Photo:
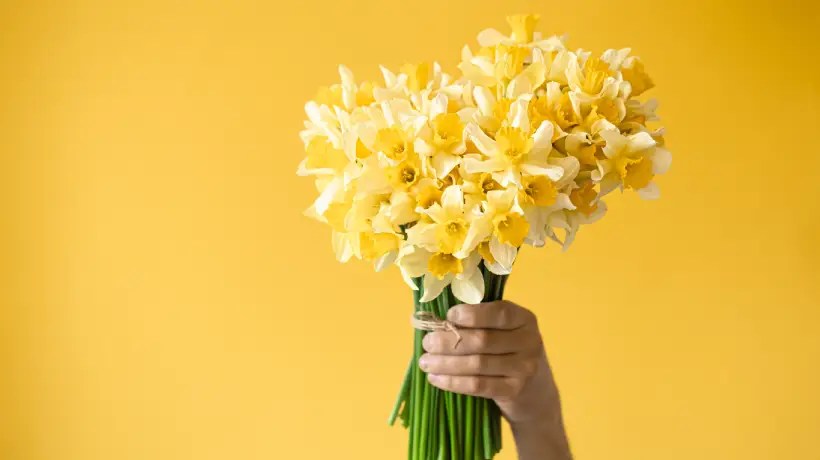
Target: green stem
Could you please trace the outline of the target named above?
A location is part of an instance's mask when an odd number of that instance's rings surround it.
[[[413,361],[412,358],[406,370],[403,382],[399,394],[389,417],[388,422],[389,425],[394,425],[396,418],[399,412],[400,407],[402,407],[402,403],[406,404],[409,396],[410,384],[412,373]]]
[[[465,450],[465,460],[474,460],[473,454],[474,442],[474,400],[475,398],[468,396],[465,402],[466,407],[464,420],[465,432],[464,446]]]

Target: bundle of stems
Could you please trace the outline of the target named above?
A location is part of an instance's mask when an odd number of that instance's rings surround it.
[[[444,391],[429,384],[425,374],[418,366],[419,357],[423,354],[422,341],[427,332],[415,329],[413,356],[408,366],[398,398],[389,418],[391,426],[398,417],[404,426],[409,429],[408,460],[491,460],[502,448],[501,430],[501,412],[493,400]],[[414,291],[414,311],[431,312],[441,319],[446,319],[449,308],[459,303],[448,286],[437,298],[429,302],[418,302],[423,295],[422,277],[413,280],[418,289]],[[480,268],[484,276],[485,284],[484,302],[502,299],[508,275],[496,275],[485,268],[482,263]]]

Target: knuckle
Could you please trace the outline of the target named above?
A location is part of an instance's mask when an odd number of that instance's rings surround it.
[[[519,395],[524,388],[525,380],[520,378],[512,378],[507,386],[508,397],[515,397]]]
[[[454,311],[456,321],[461,324],[470,325],[474,324],[475,320],[475,312],[473,308],[469,308],[467,305],[461,305],[455,308],[455,313]]]
[[[469,377],[471,378],[466,378],[464,384],[464,388],[465,392],[472,394],[478,394],[481,390],[483,386],[480,379],[476,377]]]
[[[502,303],[497,310],[497,314],[496,312],[498,322],[502,325],[506,325],[511,323],[512,317],[512,310],[509,303]]]
[[[486,360],[484,356],[480,355],[472,355],[467,358],[467,366],[469,371],[479,371],[485,368],[486,364]]]
[[[535,372],[537,368],[537,363],[532,359],[524,359],[521,363],[521,372],[523,376],[527,377],[532,376]]]
[[[488,347],[490,343],[490,335],[488,331],[483,329],[474,331],[474,344],[477,349],[484,349]]]

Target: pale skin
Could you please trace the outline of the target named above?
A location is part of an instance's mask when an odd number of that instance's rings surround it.
[[[494,399],[512,428],[519,460],[568,460],[572,458],[564,428],[558,391],[549,366],[535,315],[526,309],[507,300],[473,305],[456,305],[449,310],[447,320],[457,327],[462,340],[455,347],[458,337],[451,331],[439,331],[428,333],[422,342],[426,353],[419,359],[419,366],[427,373],[430,384],[448,391]]]

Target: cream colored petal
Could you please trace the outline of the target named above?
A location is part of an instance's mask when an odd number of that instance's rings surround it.
[[[499,31],[495,29],[489,28],[478,33],[477,40],[480,46],[485,47],[491,47],[503,42],[504,42],[510,39]]]
[[[424,223],[418,223],[406,231],[407,237],[407,244],[415,246],[421,250],[423,249],[432,251],[438,248],[438,242],[435,233],[436,226],[434,224]],[[425,268],[427,262],[425,258]]]
[[[482,115],[488,116],[492,115],[496,103],[496,99],[492,93],[488,88],[481,86],[476,86],[473,91],[473,98]]]
[[[440,295],[444,288],[452,281],[453,277],[452,275],[447,275],[441,280],[429,273],[424,275],[423,287],[424,285],[424,293],[419,302],[428,302],[433,300]]]
[[[465,128],[465,132],[479,150],[479,151],[485,155],[492,156],[497,150],[497,146],[496,141],[489,137],[479,126],[474,123],[470,123]]]
[[[494,190],[487,193],[487,198],[488,206],[492,211],[501,213],[506,212],[513,206],[518,191],[514,188],[509,188],[502,190]]]
[[[524,214],[529,224],[529,232],[525,240],[529,244],[535,247],[539,247],[544,246],[547,235],[546,226],[548,213],[550,212],[548,209],[531,206],[524,209]]]
[[[652,156],[653,172],[655,174],[663,174],[667,172],[671,165],[672,160],[672,156],[669,151],[662,147],[656,147]]]
[[[469,174],[482,173],[486,172],[490,173],[502,170],[506,167],[502,160],[495,158],[488,159],[483,161],[475,158],[464,158],[463,163],[465,171]]]
[[[433,100],[430,107],[430,111],[429,116],[430,120],[434,119],[439,115],[447,113],[448,101],[449,103],[447,96],[443,94],[438,94]]]
[[[468,229],[468,231],[461,249],[454,254],[459,258],[465,258],[481,243],[492,233],[492,215],[484,215],[473,220]]]
[[[650,134],[646,132],[641,132],[628,136],[629,141],[628,150],[631,152],[639,152],[650,148],[656,145],[656,141],[652,138]]]
[[[350,260],[353,255],[353,249],[350,243],[348,234],[334,231],[332,235],[332,246],[336,257],[338,261],[344,263]]]
[[[580,163],[578,159],[572,156],[567,156],[567,157],[555,159],[550,161],[563,169],[563,174],[559,181],[556,183],[556,187],[560,189],[570,184],[570,182],[574,181],[580,170]]]
[[[543,121],[532,136],[534,142],[533,145],[533,149],[543,150],[544,149],[551,149],[553,132],[554,128],[552,123],[548,121]]]
[[[379,272],[390,265],[395,261],[397,257],[398,251],[390,251],[383,255],[374,261],[374,268],[376,272]]]
[[[479,303],[483,300],[485,285],[481,270],[474,270],[469,278],[461,278],[457,277],[453,280],[451,285],[452,291],[456,298],[467,304],[475,304]]]
[[[507,275],[511,273],[511,270],[505,268],[500,264],[498,262],[488,263],[485,260],[485,266],[488,270],[494,274],[499,275]]]
[[[517,255],[518,249],[508,244],[500,242],[497,237],[492,237],[489,243],[489,248],[492,255],[496,262],[506,269],[510,271]]]
[[[461,55],[461,60],[464,61],[468,61],[473,58],[473,54],[468,45],[466,45],[462,48]]]
[[[660,190],[658,186],[654,182],[650,182],[647,186],[641,189],[637,190],[638,193],[641,198],[647,200],[652,200],[660,198]]]
[[[416,278],[422,276],[427,270],[428,263],[431,253],[425,249],[412,245],[408,243],[400,248],[396,263],[405,274],[411,278]]]
[[[520,164],[521,171],[526,174],[532,176],[537,176],[541,175],[546,176],[553,181],[557,181],[560,180],[564,172],[563,167],[552,165],[540,165],[528,163]]]
[[[511,105],[507,119],[512,127],[521,129],[525,132],[529,132],[528,101],[522,99],[518,99]]]
[[[619,177],[615,174],[610,173],[605,175],[600,182],[600,188],[599,197],[602,197],[610,193],[621,186],[621,182]]]
[[[445,153],[440,153],[432,156],[432,163],[436,172],[436,176],[441,179],[448,175],[461,161],[461,157]]]
[[[569,210],[575,210],[576,206],[572,203],[569,196],[565,193],[559,193],[556,198],[556,202],[549,209],[556,210],[562,210],[564,209]]]
[[[314,202],[313,206],[319,215],[324,215],[329,206],[343,189],[342,187],[343,183],[340,178],[336,178],[329,183],[328,184]]]
[[[456,185],[451,185],[444,190],[441,200],[442,204],[442,207],[446,214],[450,215],[457,214],[459,215],[463,213],[464,199],[463,192],[460,186]]]
[[[605,141],[606,143],[603,149],[603,153],[609,158],[612,158],[627,147],[629,143],[629,139],[628,139],[615,130],[604,130],[598,133]]]

